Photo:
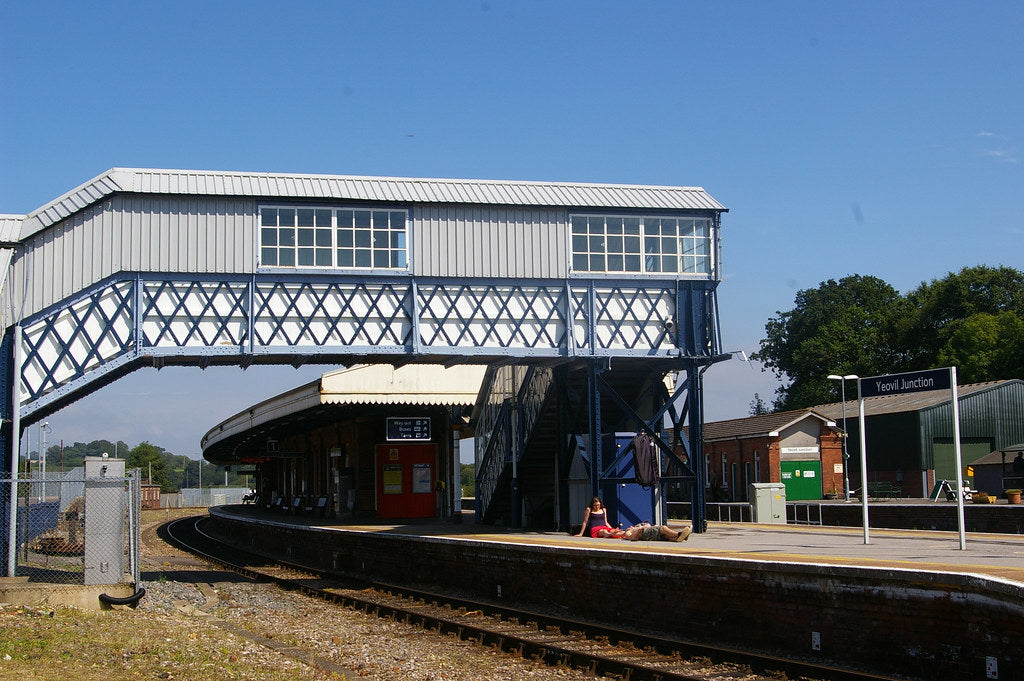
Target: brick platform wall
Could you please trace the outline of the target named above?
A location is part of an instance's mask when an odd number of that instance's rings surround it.
[[[226,515],[214,509],[215,533],[241,547],[273,555],[283,555],[295,562],[368,577],[377,581],[439,591],[583,619],[626,629],[646,630],[697,642],[869,668],[879,673],[941,679],[985,679],[986,656],[997,658],[1000,679],[1024,680],[1024,586],[962,574],[939,574],[906,570],[785,564],[690,556],[506,544],[483,541],[309,528]],[[820,640],[820,650],[811,649],[815,632]]]

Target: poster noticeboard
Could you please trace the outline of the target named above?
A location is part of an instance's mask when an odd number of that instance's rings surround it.
[[[428,463],[418,463],[412,465],[412,493],[429,493],[433,491],[431,480],[432,476],[432,466]]]
[[[401,464],[385,464],[383,467],[383,494],[402,494],[402,468]]]

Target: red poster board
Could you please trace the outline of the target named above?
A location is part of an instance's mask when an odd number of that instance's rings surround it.
[[[377,514],[379,518],[413,518],[434,517],[436,513],[435,493],[437,450],[435,444],[390,443],[376,446],[376,464]]]

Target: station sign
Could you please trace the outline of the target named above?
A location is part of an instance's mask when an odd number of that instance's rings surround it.
[[[430,441],[432,437],[430,417],[386,417],[386,441]]]
[[[951,386],[951,372],[949,368],[937,369],[871,377],[859,379],[860,397],[871,397],[892,395],[935,390],[949,390]]]

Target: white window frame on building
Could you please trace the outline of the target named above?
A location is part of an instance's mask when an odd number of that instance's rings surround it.
[[[601,273],[688,275],[703,277],[711,276],[714,270],[712,236],[712,221],[709,217],[689,216],[574,214],[570,216],[571,229],[572,272]]]
[[[392,209],[280,205],[260,205],[258,213],[259,235],[259,266],[304,269],[408,270],[408,237],[409,219],[407,210]]]

